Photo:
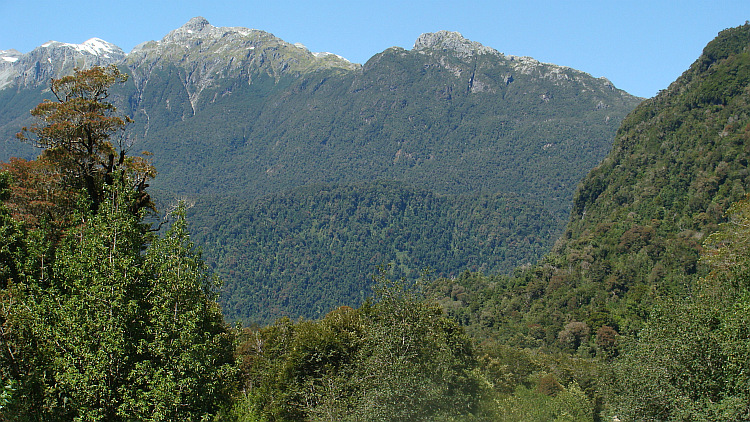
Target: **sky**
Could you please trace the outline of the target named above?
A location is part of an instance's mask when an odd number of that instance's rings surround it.
[[[702,50],[721,30],[741,25],[750,19],[750,0],[619,0],[615,1],[467,0],[392,0],[368,1],[311,0],[301,1],[275,0],[133,0],[122,2],[75,0],[0,0],[0,50],[14,49],[26,53],[50,40],[79,44],[95,36],[115,44],[127,52],[142,42],[159,39],[197,15],[204,17],[214,26],[236,26],[263,30],[291,43],[300,42],[315,52],[332,52],[357,63],[363,63],[376,54],[392,46],[410,49],[420,34],[442,30],[458,31],[465,37],[509,55],[530,56],[540,61],[574,68],[598,77],[606,77],[617,87],[637,96],[650,97],[668,86],[700,56]]]

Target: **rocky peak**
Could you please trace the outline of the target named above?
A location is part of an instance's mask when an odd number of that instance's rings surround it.
[[[204,17],[198,16],[191,19],[179,29],[190,32],[191,31],[195,32],[199,32],[206,27],[211,27],[210,23]]]
[[[417,51],[436,50],[451,51],[460,57],[468,57],[477,54],[490,54],[501,55],[498,51],[477,42],[471,41],[465,38],[458,32],[446,31],[445,30],[432,33],[426,33],[421,35],[415,42],[412,50]]]
[[[286,74],[295,74],[327,68],[350,70],[357,67],[344,59],[332,54],[315,55],[301,45],[293,45],[264,31],[239,27],[213,27],[204,17],[195,17],[182,26],[170,32],[159,41],[151,41],[136,46],[124,62],[132,70],[133,81],[138,89],[144,87],[152,71],[167,66],[177,66],[194,113],[196,112],[202,93],[208,88],[216,85],[222,79],[239,77],[249,83],[259,74],[269,75],[277,79]],[[222,95],[230,95],[229,91]]]
[[[3,63],[11,63],[17,61],[23,54],[13,48],[9,50],[0,50],[0,65]]]
[[[98,56],[107,59],[120,60],[124,58],[125,54],[121,48],[113,44],[98,38],[92,38],[81,44],[73,44],[54,41],[49,41],[33,51],[32,53],[40,48],[48,50],[66,50],[72,54],[77,55],[81,55]],[[49,51],[50,56],[58,53],[57,52]]]
[[[15,50],[0,51],[0,89],[11,84],[17,84],[24,87],[32,87],[47,84],[51,78],[57,78],[70,73],[76,68],[87,68],[93,66],[103,66],[121,62],[126,55],[121,48],[98,38],[92,38],[81,44],[64,43],[56,41],[50,41],[26,54],[22,54]]]
[[[168,33],[162,40],[162,42],[177,42],[187,40],[205,35],[210,35],[215,28],[203,17],[194,17],[182,26]]]

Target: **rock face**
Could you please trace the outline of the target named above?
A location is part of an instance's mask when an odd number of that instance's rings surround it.
[[[72,73],[73,69],[114,64],[125,65],[130,69],[137,88],[144,88],[151,73],[155,70],[172,66],[180,69],[179,75],[190,98],[190,102],[195,105],[204,89],[212,85],[215,79],[243,76],[251,83],[253,73],[271,74],[277,78],[286,73],[302,72],[325,68],[339,68],[343,70],[353,70],[360,67],[337,55],[325,53],[313,53],[302,46],[293,45],[263,31],[237,27],[213,27],[205,18],[195,17],[181,27],[172,31],[159,41],[150,41],[138,45],[127,56],[119,47],[97,38],[93,38],[81,44],[70,44],[51,41],[26,54],[22,54],[15,50],[0,50],[0,89],[15,85],[19,89],[38,87],[49,83],[50,78],[57,78]]]
[[[144,43],[135,47],[124,62],[132,72],[136,87],[142,91],[154,72],[169,72],[182,83],[189,98],[193,115],[204,91],[220,79],[238,78],[250,84],[258,74],[270,75],[277,80],[284,75],[328,68],[338,68],[344,70],[354,70],[360,66],[334,55],[315,55],[305,48],[290,44],[264,31],[238,27],[214,27],[203,17],[196,17],[181,27],[168,33],[162,40]]]
[[[496,50],[485,46],[478,42],[467,40],[459,32],[443,31],[439,31],[435,33],[426,33],[421,35],[416,41],[413,47],[414,51],[433,50],[437,50],[452,51],[457,57],[465,58],[475,54],[491,54],[501,56],[503,55]]]
[[[0,66],[0,89],[14,84],[19,88],[29,88],[47,84],[51,78],[57,78],[72,73],[74,68],[83,68],[121,63],[125,57],[125,53],[117,46],[97,38],[92,38],[81,44],[73,44],[51,41],[35,49],[27,54],[21,54],[14,50],[3,51],[0,55],[2,62]]]

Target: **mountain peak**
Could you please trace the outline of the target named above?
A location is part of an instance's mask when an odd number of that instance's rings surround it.
[[[211,26],[210,25],[209,21],[203,17],[198,16],[191,19],[184,25],[181,27],[185,30],[190,31],[200,31],[207,26]]]
[[[181,27],[170,32],[164,37],[163,41],[178,41],[192,38],[207,31],[209,32],[214,28],[208,21],[208,20],[202,17],[194,17]]]
[[[424,33],[416,40],[412,50],[416,51],[433,50],[454,51],[459,57],[467,57],[476,54],[501,54],[496,50],[485,46],[480,43],[468,40],[461,33],[450,31],[442,30],[434,33]]]
[[[8,50],[0,50],[0,66],[3,62],[8,63],[12,63],[17,61],[22,55],[19,51],[14,49]]]
[[[83,54],[89,54],[95,56],[101,56],[107,58],[113,56],[117,59],[124,57],[124,53],[121,48],[113,44],[98,38],[92,38],[80,44],[65,43],[56,41],[50,41],[40,46],[40,48],[51,49],[62,48],[71,49]]]

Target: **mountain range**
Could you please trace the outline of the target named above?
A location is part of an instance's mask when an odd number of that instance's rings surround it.
[[[48,81],[80,67],[115,64],[131,76],[127,82],[111,91],[112,102],[135,120],[128,131],[131,152],[149,150],[159,173],[151,188],[163,202],[185,196],[196,204],[191,211],[192,230],[208,261],[226,281],[225,304],[232,303],[229,318],[264,322],[281,315],[315,317],[336,305],[359,303],[378,264],[391,264],[395,275],[411,276],[428,266],[439,275],[454,276],[465,270],[504,271],[539,259],[562,231],[578,181],[607,155],[619,122],[642,100],[614,87],[608,80],[527,57],[509,56],[450,31],[422,34],[410,50],[392,46],[360,66],[331,53],[315,53],[260,30],[214,27],[202,18],[195,18],[161,39],[140,44],[128,53],[97,38],[80,45],[50,42],[24,55],[12,50],[0,51],[0,162],[14,156],[33,157],[36,151],[15,141],[14,134],[31,120],[27,111],[49,96]],[[427,202],[434,205],[432,215],[413,212]],[[251,302],[279,304],[273,314]],[[283,230],[258,223],[270,220],[288,225]],[[386,213],[393,226],[374,226]],[[349,227],[335,222],[352,222],[355,215],[368,217]],[[279,213],[281,203],[295,210],[292,216]],[[314,261],[318,277],[305,270]],[[258,247],[258,232],[264,233],[264,247]],[[343,215],[342,204],[348,204],[352,214]],[[538,215],[532,225],[523,215]],[[314,306],[306,304],[311,296],[319,299]],[[450,251],[450,258],[430,251]]]

